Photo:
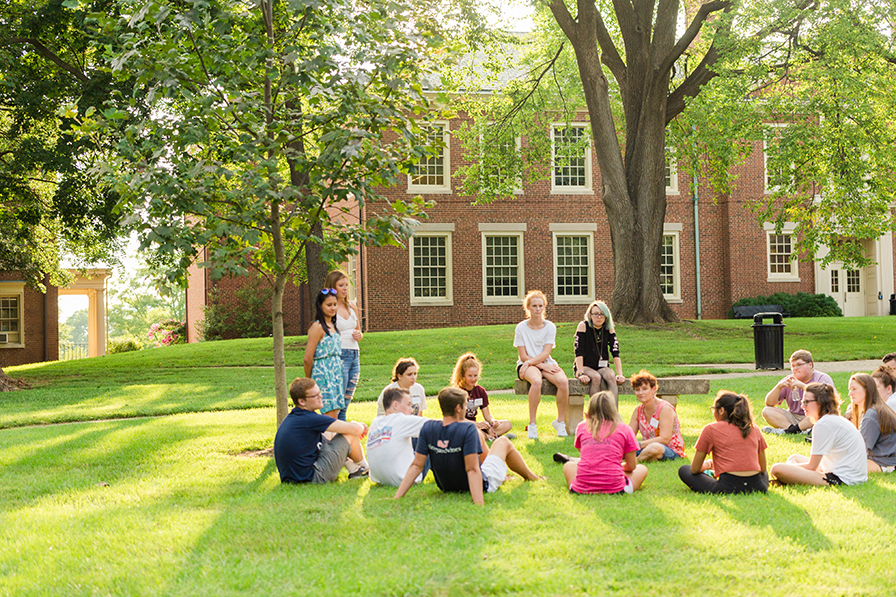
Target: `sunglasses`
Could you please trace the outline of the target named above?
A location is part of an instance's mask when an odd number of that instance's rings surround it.
[[[320,291],[321,294],[324,295],[330,294],[335,295],[337,294],[337,289],[325,288]]]

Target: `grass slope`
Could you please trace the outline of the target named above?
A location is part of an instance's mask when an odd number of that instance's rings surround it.
[[[274,406],[271,339],[252,339],[192,344],[66,362],[46,363],[9,368],[6,372],[34,384],[35,390],[0,394],[0,428],[39,423]],[[512,387],[515,373],[516,352],[512,345],[513,325],[503,325],[433,330],[369,333],[361,343],[361,381],[356,396],[359,400],[373,400],[390,380],[391,367],[398,356],[414,356],[421,365],[419,380],[431,395],[447,384],[457,355],[472,350],[485,363],[482,385],[490,390]],[[705,367],[680,368],[680,364],[752,362],[753,358],[753,333],[750,320],[713,320],[658,326],[618,326],[624,369],[627,376],[645,367],[659,376],[707,372]],[[785,320],[785,356],[798,348],[809,348],[818,361],[878,358],[891,350],[896,318],[861,318],[794,318]],[[574,323],[558,324],[558,345],[553,355],[572,374]],[[301,367],[305,336],[286,338],[287,378],[304,375]]]

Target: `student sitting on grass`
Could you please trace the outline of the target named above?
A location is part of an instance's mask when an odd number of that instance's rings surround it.
[[[720,389],[711,408],[716,421],[704,427],[696,444],[694,456],[691,465],[682,466],[679,470],[680,479],[692,490],[699,493],[728,494],[766,492],[768,488],[768,477],[766,471],[766,442],[759,429],[754,423],[749,401],[746,396]],[[714,478],[703,473],[714,468]],[[713,460],[704,460],[711,452]]]
[[[512,429],[512,423],[508,420],[496,420],[490,413],[488,396],[486,390],[481,386],[477,384],[482,371],[482,364],[473,353],[464,353],[457,361],[453,371],[450,386],[464,390],[468,396],[466,407],[466,419],[474,423],[489,441],[506,434]],[[477,422],[477,414],[481,410],[484,421]],[[516,435],[509,435],[508,439],[513,439]]]
[[[321,390],[313,379],[299,377],[290,385],[290,396],[296,406],[283,421],[277,431],[274,442],[274,458],[283,483],[300,483],[309,482],[325,484],[336,480],[347,459],[359,464],[359,469],[348,477],[352,478],[368,475],[368,467],[360,442],[367,432],[367,426],[359,422],[347,422],[316,413],[322,406]],[[334,434],[331,438],[325,437],[324,432]]]
[[[391,381],[381,392],[377,401],[377,417],[385,414],[383,403],[384,393],[390,389],[397,388],[404,389],[410,394],[412,402],[412,414],[420,416],[426,409],[426,396],[424,387],[416,381],[420,366],[414,358],[407,357],[398,359],[393,367]]]
[[[504,481],[508,467],[528,481],[540,479],[528,467],[520,454],[506,436],[496,439],[490,450],[485,447],[474,424],[466,420],[466,409],[467,393],[457,388],[448,387],[439,392],[438,399],[444,419],[427,421],[421,429],[414,459],[394,497],[398,499],[405,495],[423,469],[427,456],[431,457],[431,465],[438,487],[445,492],[469,492],[476,505],[484,505],[483,494],[495,492]]]
[[[383,404],[385,408],[385,415],[374,418],[369,430],[367,445],[367,454],[370,465],[370,480],[377,483],[399,487],[408,469],[414,460],[414,450],[411,440],[417,438],[422,427],[429,419],[413,415],[411,396],[406,389],[392,388],[384,391]],[[422,482],[425,472],[414,481]]]
[[[797,350],[791,355],[790,360],[791,375],[784,377],[768,392],[762,412],[762,416],[770,424],[761,430],[766,433],[777,434],[792,434],[807,433],[812,424],[801,406],[801,401],[807,384],[818,383],[834,385],[829,375],[815,370],[813,358],[809,350]],[[778,408],[778,405],[786,401],[787,408]]]
[[[888,367],[884,366],[879,366],[872,374],[875,384],[882,399],[886,402],[888,406],[896,412],[896,373]]]
[[[771,474],[780,484],[824,485],[854,485],[867,481],[866,448],[861,434],[848,420],[840,415],[840,400],[833,386],[819,383],[811,383],[804,389],[802,407],[814,425],[810,458],[797,454],[790,456],[785,463],[776,463],[771,468]]]
[[[848,388],[852,406],[851,419],[862,435],[867,452],[867,462],[868,472],[881,472],[892,473],[896,468],[896,414],[886,403],[879,394],[877,385],[872,377],[866,374],[855,374],[849,379]]]
[[[575,447],[580,450],[581,458],[572,458],[560,453],[553,454],[555,461],[564,463],[563,472],[570,492],[580,494],[630,494],[639,489],[648,473],[647,467],[636,462],[637,440],[631,428],[623,423],[615,406],[616,398],[610,391],[600,391],[590,398],[584,421],[580,422],[575,433]]]
[[[631,385],[640,404],[633,411],[629,426],[636,435],[639,431],[642,439],[639,443],[640,448],[637,453],[637,462],[649,462],[657,460],[672,460],[685,457],[684,442],[675,408],[668,402],[657,397],[657,378],[644,369],[630,378]]]

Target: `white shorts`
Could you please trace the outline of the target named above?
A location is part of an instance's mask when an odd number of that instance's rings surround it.
[[[496,456],[488,455],[481,464],[481,471],[484,479],[486,479],[488,484],[488,493],[496,492],[501,485],[505,481],[507,470],[507,465],[503,460]]]

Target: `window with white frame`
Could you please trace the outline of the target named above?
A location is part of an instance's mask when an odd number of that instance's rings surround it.
[[[409,177],[408,192],[420,192],[435,193],[451,191],[450,176],[450,151],[448,127],[447,123],[433,123],[425,125],[428,140],[435,151],[415,164]]]
[[[558,304],[574,304],[589,303],[594,294],[593,236],[597,225],[590,226],[578,224],[550,224],[553,235],[554,269],[554,302]]]
[[[670,195],[675,195],[679,194],[677,163],[674,148],[666,147],[665,154],[665,162],[664,173],[666,193]]]
[[[682,302],[681,295],[680,268],[679,241],[682,224],[664,224],[663,238],[661,248],[660,273],[660,283],[663,294],[667,302],[678,303]]]
[[[767,240],[767,265],[768,282],[788,282],[799,281],[798,266],[794,249],[795,239],[794,235],[795,225],[787,222],[780,232],[775,230],[775,226],[771,224],[764,224]]]
[[[525,292],[523,257],[523,234],[526,229],[526,224],[480,224],[479,227],[482,237],[483,273],[483,304],[519,304]]]
[[[16,348],[24,345],[24,282],[0,282],[0,348]]]
[[[846,270],[846,292],[851,293],[856,293],[861,292],[861,270]]]
[[[552,192],[564,193],[591,192],[591,155],[586,125],[573,123],[569,125],[553,125],[551,130],[552,152]]]
[[[452,239],[453,225],[422,225],[409,240],[410,266],[410,304],[415,305],[423,305],[430,304],[449,305],[453,304],[452,265]]]

